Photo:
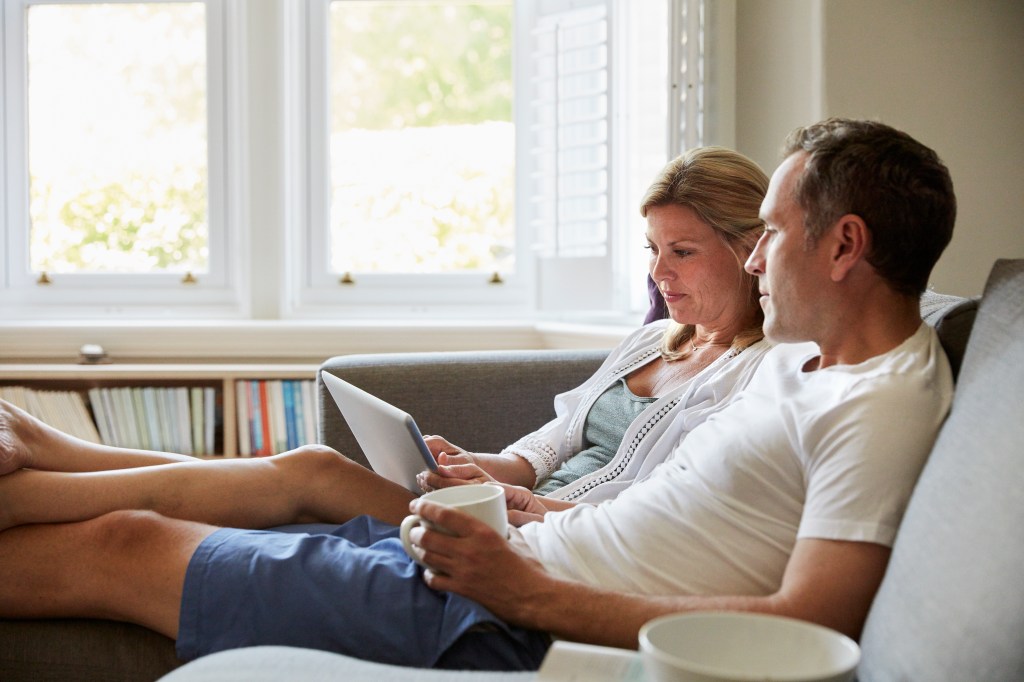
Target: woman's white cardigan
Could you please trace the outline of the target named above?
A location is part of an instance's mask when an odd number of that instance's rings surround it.
[[[648,475],[659,464],[667,459],[690,431],[726,404],[746,386],[763,356],[772,344],[764,339],[739,352],[729,350],[692,378],[648,406],[629,426],[616,453],[607,465],[547,495],[553,498],[594,503],[613,498],[622,490]],[[664,320],[646,325],[633,333],[615,348],[593,376],[577,388],[556,396],[554,403],[556,418],[538,430],[520,439],[502,451],[523,457],[534,467],[538,483],[559,467],[563,462],[583,449],[583,426],[587,415],[597,398],[613,384],[657,356],[660,341],[670,321]]]

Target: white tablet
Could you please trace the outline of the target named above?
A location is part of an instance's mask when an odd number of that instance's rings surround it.
[[[436,470],[436,463],[412,417],[407,413],[379,398],[327,372],[321,372],[321,377],[351,430],[373,470],[378,474],[418,494],[422,492],[416,481],[416,476],[425,469]]]

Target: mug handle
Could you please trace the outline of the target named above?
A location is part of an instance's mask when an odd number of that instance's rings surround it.
[[[415,561],[422,566],[427,567],[420,559],[414,550],[413,545],[409,537],[409,533],[417,526],[422,524],[422,518],[418,515],[410,515],[404,518],[400,526],[400,539],[407,554]]]

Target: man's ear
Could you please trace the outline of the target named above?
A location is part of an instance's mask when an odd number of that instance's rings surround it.
[[[854,214],[846,214],[837,220],[833,228],[834,241],[832,247],[831,260],[833,281],[842,281],[858,263],[865,262],[870,249],[871,234],[862,218]]]

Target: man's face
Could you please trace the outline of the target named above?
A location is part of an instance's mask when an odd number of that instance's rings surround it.
[[[766,227],[745,267],[748,272],[758,277],[761,295],[760,302],[765,315],[764,330],[767,337],[780,342],[799,342],[817,339],[817,328],[822,319],[818,308],[816,295],[829,275],[822,268],[826,261],[821,244],[809,249],[805,240],[804,213],[795,200],[794,189],[804,169],[807,159],[806,153],[800,152],[786,158],[772,176],[766,196],[762,204],[761,217]]]

